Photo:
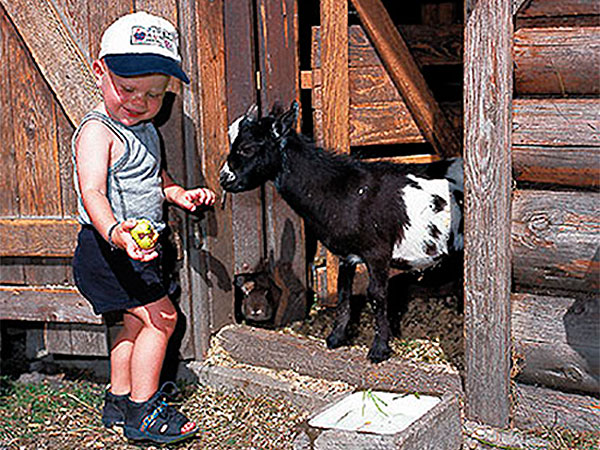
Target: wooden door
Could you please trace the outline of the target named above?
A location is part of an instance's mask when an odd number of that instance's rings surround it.
[[[135,10],[144,10],[158,14],[178,24],[177,2],[119,0],[110,2],[66,2],[36,1],[34,6],[25,1],[3,0],[0,4],[0,60],[2,67],[0,86],[0,133],[2,138],[0,156],[0,318],[43,323],[45,350],[53,354],[102,355],[107,354],[107,340],[104,326],[74,286],[71,270],[71,260],[79,227],[76,218],[76,202],[70,141],[75,128],[84,114],[100,100],[89,65],[98,52],[102,31],[119,16]],[[183,139],[182,88],[178,82],[172,82],[159,130],[163,138],[168,169],[179,182],[186,183],[185,146]],[[183,262],[183,248],[179,246],[178,268],[183,290],[178,304],[187,317],[188,330],[181,339],[181,354],[186,357],[196,356],[196,350],[190,336],[192,308],[188,274]],[[175,243],[183,243],[187,224],[183,212],[172,210],[169,217]]]

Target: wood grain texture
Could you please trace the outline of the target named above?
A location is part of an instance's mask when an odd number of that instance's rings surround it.
[[[249,106],[258,103],[256,79],[257,63],[254,50],[255,42],[253,6],[251,0],[225,2],[225,9],[224,13],[227,90],[227,116],[229,125],[248,110]],[[257,266],[263,254],[265,246],[263,231],[263,216],[261,199],[262,189],[258,189],[251,191],[229,196],[232,214],[232,221],[234,244],[234,273],[250,272]]]
[[[597,432],[600,418],[599,408],[600,404],[599,399],[590,396],[566,393],[546,388],[517,383],[514,388],[515,406],[514,425],[521,429],[540,429],[540,427],[559,428]]]
[[[341,153],[349,153],[351,141],[350,134],[350,90],[348,69],[349,63],[348,30],[347,18],[348,14],[348,2],[344,0],[326,0],[321,2],[320,19],[321,47],[321,85],[318,91],[321,101],[321,112],[315,116],[315,124],[320,131],[317,135],[318,143],[325,148]],[[327,297],[323,304],[335,304],[337,300],[338,266],[338,258],[327,251],[326,256]]]
[[[600,162],[600,147],[567,146],[563,147],[547,146],[513,146],[512,153],[514,180],[535,183],[543,183],[584,188],[598,188],[600,184],[600,164],[592,162]]]
[[[591,15],[600,15],[600,4],[595,0],[530,0],[519,12],[519,17],[529,18],[534,17],[578,16]]]
[[[76,238],[80,225],[74,220],[46,219],[0,219],[0,256],[33,256],[56,257],[72,257],[76,244]]]
[[[88,301],[74,288],[53,288],[16,286],[12,287],[0,286],[0,319],[7,320],[19,320],[69,323],[83,323],[98,324],[102,323],[102,318],[94,313]]]
[[[13,130],[16,165],[16,176],[18,188],[20,216],[62,216],[62,207],[59,189],[60,185],[53,99],[45,84],[44,80],[38,71],[21,41],[11,38],[9,66],[11,74],[11,105],[13,112]]]
[[[566,27],[554,28],[523,28],[516,31],[514,36],[515,88],[517,95],[545,94],[565,95],[598,95],[600,91],[600,27]]]
[[[583,98],[581,99],[515,99],[513,103],[513,145],[566,146],[589,146],[600,147],[600,98]]]
[[[413,56],[420,67],[431,65],[458,65],[462,64],[463,29],[462,25],[453,25],[442,27],[435,27],[420,25],[398,25],[398,29],[405,40]],[[350,25],[348,29],[348,41],[349,67],[381,66],[382,62],[362,26],[358,25]],[[313,67],[321,68],[321,26],[313,26],[312,31],[312,49]]]
[[[406,44],[393,23],[380,0],[351,0],[368,35],[371,39],[395,85],[400,92],[420,129],[438,153],[445,156],[461,154],[461,147],[453,128],[446,118],[433,96]]]
[[[331,380],[339,380],[354,385],[359,389],[366,389],[437,394],[446,393],[462,393],[459,374],[448,369],[438,366],[401,361],[391,359],[382,364],[374,365],[366,360],[366,350],[349,347],[342,348],[332,351],[327,349],[324,342],[311,339],[302,338],[278,332],[242,326],[233,326],[222,329],[216,337],[218,343],[224,349],[238,362],[275,369],[294,370],[301,374]]]
[[[197,129],[199,169],[205,185],[218,192],[219,187],[218,176],[221,164],[228,153],[227,120],[225,74],[224,30],[223,19],[223,0],[215,1],[204,0],[196,3],[196,14],[197,32],[195,42],[198,65],[198,77],[199,108],[201,128]],[[223,326],[233,321],[233,288],[231,275],[233,270],[233,244],[230,211],[214,208],[205,213],[206,219],[193,233],[201,233],[203,242],[197,250],[202,250],[204,280],[207,284],[210,313],[209,322],[210,332],[215,332]]]
[[[86,112],[93,108],[100,99],[87,58],[68,29],[63,23],[61,18],[53,3],[47,0],[38,0],[34,8],[23,0],[2,0],[2,4],[24,40],[39,69],[62,105],[73,124],[77,124]]]
[[[600,299],[591,297],[578,299],[565,297],[538,296],[530,294],[512,294],[512,337],[514,341],[514,353],[518,359],[519,370],[516,380],[526,383],[542,385],[564,391],[587,392],[594,394],[600,393]]]
[[[465,136],[465,340],[466,377],[465,381],[467,417],[494,426],[507,427],[510,417],[509,382],[510,360],[510,301],[511,279],[510,233],[511,165],[510,152],[511,144],[512,42],[512,25],[511,2],[507,0],[481,0],[467,3],[465,23],[465,70],[464,74]]]
[[[2,144],[0,148],[0,216],[9,216],[16,217],[19,213],[19,200],[17,178],[13,175],[17,172],[16,159],[16,153],[14,137],[12,97],[10,62],[12,56],[11,49],[15,44],[10,42],[16,40],[16,31],[6,16],[4,10],[0,8],[0,137]]]
[[[267,114],[277,104],[286,109],[290,106],[292,100],[299,98],[298,15],[297,11],[298,5],[297,0],[285,0],[277,1],[259,0],[257,10],[258,40],[258,65],[260,72],[260,102],[263,116]],[[265,220],[264,229],[266,241],[266,256],[275,262],[278,268],[278,272],[289,288],[300,285],[305,288],[307,283],[304,230],[303,223],[299,217],[279,195],[271,182],[264,186],[264,213]],[[296,301],[278,309],[275,319],[277,325],[304,318],[306,313],[306,296],[295,296]]]
[[[591,192],[570,192],[532,191],[519,190],[513,193],[512,228],[513,274],[515,285],[551,289],[558,289],[594,293],[600,286],[600,248],[598,244],[598,234],[600,230],[600,194]]]

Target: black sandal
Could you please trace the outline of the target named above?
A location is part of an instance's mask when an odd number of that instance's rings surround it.
[[[137,403],[128,400],[127,413],[124,430],[124,434],[129,440],[136,441],[150,440],[156,443],[172,443],[186,439],[197,433],[198,429],[195,423],[166,402],[163,398],[172,398],[177,392],[177,388],[173,382],[166,382],[147,402]]]
[[[117,426],[122,427],[125,425],[125,414],[127,409],[128,399],[128,394],[122,395],[116,395],[107,390],[105,394],[104,406],[102,410],[102,422],[105,427],[109,428]]]

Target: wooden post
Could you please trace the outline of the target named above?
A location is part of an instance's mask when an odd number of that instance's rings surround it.
[[[349,110],[350,106],[349,93],[348,44],[348,0],[322,0],[320,12],[321,32],[322,118],[323,141],[319,143],[325,148],[344,153],[350,153],[349,122]],[[338,258],[327,251],[326,255],[327,285],[328,298],[324,304],[335,304],[335,297],[337,290]]]
[[[291,101],[299,98],[299,68],[297,40],[298,33],[297,0],[257,0],[258,48],[260,75],[260,94],[262,113],[267,114],[276,103],[286,109],[290,107]],[[302,290],[306,287],[306,267],[304,230],[302,221],[299,217],[279,195],[271,182],[264,187],[265,228],[266,256],[273,260],[287,287],[295,286]],[[275,319],[275,324],[279,325],[304,318],[306,311],[306,297],[298,296],[294,304],[280,304]],[[286,302],[292,298],[283,298]]]
[[[430,90],[408,47],[392,21],[381,0],[352,0],[363,25],[379,54],[381,59],[396,87],[404,99],[422,133],[433,146],[437,153],[443,156],[460,155],[460,144],[450,123],[445,116]]]
[[[465,339],[466,376],[465,385],[468,418],[499,427],[508,427],[510,415],[510,364],[511,360],[510,329],[511,254],[510,250],[511,212],[511,153],[512,65],[512,37],[513,29],[510,0],[467,0],[465,18],[464,104],[465,108],[464,144],[465,166]]]
[[[254,19],[253,8],[253,0],[225,1],[224,22],[225,30],[226,76],[228,125],[247,111],[249,106],[258,102],[257,96]],[[261,188],[248,192],[239,193],[229,196],[232,218],[232,228],[234,251],[234,273],[252,272],[264,255],[265,246],[263,228],[262,197]]]

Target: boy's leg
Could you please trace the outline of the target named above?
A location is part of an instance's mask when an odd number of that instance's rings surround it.
[[[117,395],[128,395],[131,391],[131,361],[134,345],[137,337],[143,325],[142,321],[132,314],[126,313],[123,316],[123,327],[119,333],[112,347],[110,357],[111,366],[110,368],[111,372],[110,376],[111,380],[111,393]]]
[[[138,403],[146,401],[157,392],[162,367],[169,339],[174,331],[177,320],[177,311],[167,296],[150,304],[130,309],[128,312],[136,317],[142,324],[134,343],[131,355],[131,400]]]

